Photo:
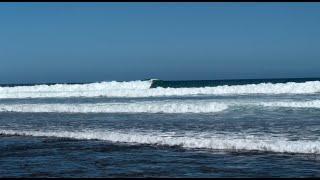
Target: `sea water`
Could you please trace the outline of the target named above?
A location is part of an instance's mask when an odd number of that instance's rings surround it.
[[[48,84],[4,85],[0,86],[0,177],[262,177],[320,177],[320,79],[272,79],[196,81],[164,81],[152,79],[124,82],[111,81],[82,84]]]

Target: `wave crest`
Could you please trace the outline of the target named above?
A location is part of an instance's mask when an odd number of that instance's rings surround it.
[[[312,81],[301,83],[290,82],[286,83],[275,83],[277,84],[268,83],[240,85],[235,85],[231,86],[227,85],[213,87],[193,88],[164,88],[160,87],[154,88],[150,88],[152,80],[147,81],[114,82],[106,82],[86,84],[70,85],[66,84],[46,85],[27,86],[7,87],[0,87],[0,99],[7,98],[46,98],[69,97],[96,97],[100,96],[109,97],[150,97],[173,96],[183,96],[206,95],[223,95],[246,94],[307,94],[320,92],[320,81]]]
[[[58,137],[80,139],[93,139],[104,140],[116,143],[125,143],[144,144],[157,145],[180,146],[184,148],[197,148],[217,150],[239,151],[243,150],[250,151],[262,151],[282,153],[297,153],[316,154],[320,154],[320,142],[318,141],[299,140],[295,141],[290,141],[284,138],[278,137],[268,137],[246,136],[240,137],[224,135],[222,136],[218,136],[212,135],[209,137],[202,136],[198,134],[183,136],[175,136],[170,133],[161,133],[157,132],[147,133],[127,132],[97,131],[72,132],[70,131],[28,131],[6,130],[0,130],[0,134],[10,135],[37,136]]]

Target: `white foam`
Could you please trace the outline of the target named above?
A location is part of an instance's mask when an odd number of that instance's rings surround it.
[[[138,90],[149,89],[152,83],[152,80],[144,81],[140,81],[119,82],[115,81],[84,84],[66,84],[44,85],[25,86],[5,87],[0,87],[0,98],[33,98],[54,97],[91,97],[102,96],[107,94],[111,91],[132,90]]]
[[[310,101],[296,101],[280,102],[282,101],[276,102],[264,102],[258,104],[269,107],[284,107],[301,108],[320,108],[320,100],[312,100]]]
[[[209,113],[223,111],[229,107],[226,105],[213,102],[193,101],[175,101],[171,102],[163,101],[149,101],[147,102],[121,103],[105,103],[83,104],[0,104],[0,112],[46,112],[69,113]]]
[[[42,112],[53,113],[211,113],[223,111],[230,107],[237,106],[255,106],[276,107],[299,108],[320,108],[320,100],[302,101],[278,101],[258,102],[224,101],[200,100],[165,100],[163,101],[144,101],[130,102],[108,103],[69,103],[52,103],[30,104],[25,103],[19,104],[0,104],[0,112],[27,112],[38,113]]]
[[[160,87],[154,88],[150,88],[152,80],[148,81],[115,82],[107,82],[87,84],[77,85],[69,85],[65,84],[49,85],[24,86],[14,87],[0,87],[0,98],[34,98],[69,97],[96,97],[100,96],[111,97],[149,97],[172,96],[183,96],[206,95],[221,95],[244,94],[303,94],[316,93],[320,92],[320,81],[312,81],[301,83],[297,83],[293,82],[272,84],[272,83],[251,84],[245,85],[238,85],[228,86],[228,85],[213,87],[191,88],[164,88]]]
[[[44,136],[51,137],[59,137],[79,139],[93,139],[104,140],[119,143],[125,143],[144,144],[157,145],[180,146],[186,148],[198,148],[218,150],[224,150],[237,151],[246,150],[263,151],[285,153],[297,153],[320,154],[320,141],[299,140],[295,141],[290,141],[285,138],[269,136],[270,137],[246,136],[211,135],[203,134],[201,135],[197,134],[190,134],[182,136],[175,136],[174,133],[148,132],[143,133],[141,132],[117,132],[105,130],[106,131],[98,130],[89,130],[80,132],[64,131],[29,131],[7,130],[0,130],[0,134],[13,135]]]

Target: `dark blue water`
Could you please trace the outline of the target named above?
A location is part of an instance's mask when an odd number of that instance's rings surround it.
[[[320,79],[320,78],[283,78],[279,79],[239,79],[219,80],[194,80],[176,81],[154,80],[150,88],[155,88],[159,87],[168,88],[168,87],[175,88],[181,88],[188,87],[186,88],[199,87],[212,87],[226,85],[243,85],[250,84],[271,83],[279,83],[296,82],[298,83],[310,81],[319,81]]]
[[[0,177],[320,177],[320,80],[312,79],[235,80],[213,81],[163,81],[162,80],[84,84],[8,85],[0,87]]]

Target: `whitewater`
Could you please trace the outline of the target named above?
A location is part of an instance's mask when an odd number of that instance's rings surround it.
[[[51,175],[60,172],[66,175],[82,173],[86,176],[95,177],[105,173],[109,176],[125,175],[135,177],[147,173],[153,174],[157,177],[170,173],[174,176],[188,177],[189,172],[204,177],[217,175],[218,177],[255,175],[271,173],[271,177],[284,176],[294,173],[298,176],[313,177],[320,173],[320,89],[320,79],[294,79],[211,81],[164,81],[152,79],[122,82],[110,81],[81,84],[56,84],[4,85],[0,87],[0,174],[8,174],[15,172],[37,177],[39,172]],[[71,172],[64,172],[67,168]]]
[[[258,94],[301,94],[320,93],[320,81],[311,81],[300,83],[293,82],[283,83],[262,83],[258,84],[236,85],[231,86],[227,85],[212,87],[188,88],[164,88],[160,87],[154,88],[150,88],[153,80],[149,80],[147,81],[114,82],[116,81],[108,82],[81,84],[66,84],[44,85],[25,86],[7,87],[0,87],[0,99],[11,98],[56,98],[79,97],[150,97],[173,96],[183,96],[206,95],[225,95]]]
[[[238,136],[233,135],[225,136],[209,135],[189,134],[183,137],[173,136],[174,133],[165,133],[153,132],[149,133],[131,132],[103,131],[85,131],[81,132],[63,131],[54,131],[50,132],[42,131],[22,131],[4,130],[0,130],[0,134],[9,135],[38,136],[58,137],[80,139],[95,139],[109,141],[117,143],[127,143],[148,144],[157,145],[180,146],[186,148],[200,148],[218,150],[226,150],[237,151],[246,150],[267,151],[285,153],[303,153],[320,154],[320,141],[308,141],[304,140],[298,141],[289,141],[285,138],[279,137],[260,137],[237,135]],[[210,137],[203,137],[208,136]]]
[[[151,101],[143,102],[119,103],[91,103],[75,104],[63,103],[59,104],[55,103],[43,104],[0,104],[0,112],[20,112],[39,113],[43,112],[52,113],[213,113],[222,111],[226,110],[230,107],[235,106],[256,106],[275,107],[298,108],[320,108],[320,100],[306,101],[298,101],[280,102],[282,101],[268,102],[253,103],[247,102],[224,102],[224,103],[213,101],[195,100],[181,101],[174,101]]]

